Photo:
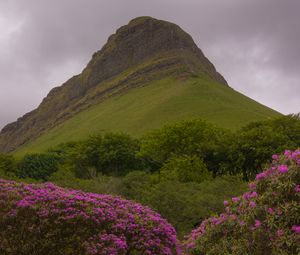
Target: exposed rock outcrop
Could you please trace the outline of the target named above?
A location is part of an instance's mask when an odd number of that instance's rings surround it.
[[[204,55],[194,42],[191,36],[185,32],[178,26],[172,23],[148,17],[139,17],[131,21],[126,25],[118,29],[115,34],[111,35],[102,49],[94,54],[91,60],[81,74],[73,77],[59,87],[52,89],[37,109],[24,115],[16,121],[4,127],[0,134],[0,152],[9,152],[39,136],[43,133],[61,123],[75,114],[116,94],[124,93],[134,87],[146,85],[149,81],[169,75],[184,76],[203,73],[227,86],[225,79],[218,73],[213,65]]]

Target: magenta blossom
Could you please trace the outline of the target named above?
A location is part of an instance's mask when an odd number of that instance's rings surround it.
[[[261,221],[259,220],[255,220],[255,226],[254,224],[255,228],[259,228],[261,225]]]
[[[253,201],[252,200],[249,204],[249,206],[253,208],[256,207],[256,203]]]
[[[241,200],[240,199],[239,197],[233,197],[232,200],[233,202],[237,202]]]
[[[278,170],[280,173],[284,173],[288,172],[288,166],[286,165],[280,165],[279,167],[278,165]]]
[[[45,254],[46,249],[51,254],[75,254],[98,255],[150,254],[175,255],[181,254],[179,244],[176,237],[175,229],[157,213],[148,208],[132,201],[125,200],[119,197],[89,193],[75,190],[61,188],[50,183],[38,184],[28,184],[2,180],[0,178],[0,253],[4,255],[3,251],[10,251],[9,254],[31,254],[33,246],[36,254]],[[3,235],[6,239],[3,243]],[[55,244],[50,247],[49,243]],[[9,226],[4,228],[2,226]]]
[[[298,234],[300,234],[300,226],[296,225],[293,225],[292,227],[292,231],[293,231]]]

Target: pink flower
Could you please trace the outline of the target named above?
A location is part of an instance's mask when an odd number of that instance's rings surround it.
[[[259,220],[255,220],[255,226],[254,224],[255,228],[259,228],[261,225],[261,221]]]
[[[223,204],[225,205],[223,206],[228,206],[229,204],[230,203],[226,200],[224,200]]]
[[[261,180],[266,178],[267,176],[268,175],[264,172],[260,173],[256,175],[256,180]]]
[[[250,198],[253,198],[258,196],[257,192],[253,192],[250,194]]]
[[[278,167],[278,171],[281,173],[285,173],[288,172],[288,166],[286,165],[281,165]]]
[[[241,199],[238,197],[233,197],[232,200],[233,202],[237,202]]]
[[[253,182],[249,184],[249,188],[253,190],[254,189],[256,188],[256,183]]]
[[[268,212],[271,214],[274,214],[274,212],[273,208],[268,208]]]
[[[284,230],[280,229],[276,232],[276,234],[279,238],[280,237],[284,235]]]
[[[284,156],[289,157],[291,155],[291,151],[289,150],[285,150],[284,152]]]
[[[293,225],[292,227],[292,231],[293,231],[298,234],[300,234],[300,226],[296,225]]]
[[[300,192],[300,185],[296,185],[295,190],[295,192]]]
[[[245,221],[241,220],[239,222],[240,226],[244,226],[246,224]]]
[[[249,204],[250,207],[252,208],[256,207],[256,203],[253,201],[252,200]]]

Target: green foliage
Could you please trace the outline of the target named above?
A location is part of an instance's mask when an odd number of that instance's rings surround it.
[[[201,118],[223,127],[235,130],[252,121],[264,120],[268,117],[273,117],[280,116],[280,114],[244,96],[227,86],[220,84],[201,74],[197,77],[184,79],[178,79],[171,77],[159,80],[155,80],[142,87],[131,89],[129,93],[112,97],[75,115],[75,116],[45,133],[35,140],[17,150],[16,154],[21,156],[27,153],[42,152],[63,142],[87,139],[90,134],[102,132],[124,132],[139,137],[149,131],[161,127],[167,123],[171,124],[183,120],[187,120],[193,118]]]
[[[186,242],[187,254],[200,255],[204,254],[215,255],[223,254],[242,255],[250,255],[254,254],[261,255],[271,254],[294,255],[299,254],[300,250],[300,206],[299,202],[300,196],[300,150],[293,151],[285,151],[283,156],[273,155],[273,163],[263,172],[258,174],[255,181],[249,185],[249,191],[238,197],[234,197],[230,200],[224,201],[225,209],[223,213],[205,220],[201,224],[189,237]]]
[[[122,178],[118,177],[111,176],[99,175],[96,177],[88,179],[82,179],[76,177],[73,171],[66,169],[61,169],[56,172],[52,174],[48,180],[62,187],[67,187],[69,188],[82,190],[86,192],[90,192],[102,194],[120,195],[120,191],[122,188]]]
[[[227,159],[223,163],[229,172],[234,173],[242,172],[245,180],[253,179],[253,178],[260,170],[264,164],[268,162],[272,154],[283,152],[286,148],[291,149],[295,149],[300,146],[300,120],[290,116],[283,117],[261,122],[253,122],[244,127],[233,136],[227,142]],[[228,165],[226,165],[226,161],[228,161]]]
[[[170,222],[176,229],[181,237],[189,232],[193,228],[198,225],[201,220],[208,217],[215,212],[220,212],[223,208],[223,200],[228,197],[235,196],[243,192],[247,185],[237,177],[227,176],[205,181],[198,183],[193,182],[185,183],[169,180],[163,181],[157,173],[151,174],[141,171],[135,171],[128,173],[125,177],[100,176],[90,179],[82,179],[76,178],[72,171],[59,170],[51,176],[50,180],[59,186],[83,190],[83,191],[104,194],[118,195],[131,200],[137,201],[154,209]]]
[[[119,133],[108,133],[103,136],[101,135],[93,136],[80,144],[77,151],[75,149],[74,155],[71,157],[73,165],[72,166],[77,176],[83,178],[88,178],[95,177],[99,173],[109,175],[124,175],[130,170],[137,169],[141,164],[140,160],[136,156],[139,149],[139,140],[132,138],[128,135]]]
[[[212,177],[208,170],[203,160],[198,157],[194,156],[187,156],[183,155],[185,156],[180,156],[172,158],[164,164],[160,171],[161,178],[165,180],[176,180],[183,183],[190,182],[201,182]]]
[[[217,153],[223,145],[223,140],[226,135],[227,137],[227,132],[208,123],[200,120],[192,120],[190,121],[183,121],[172,125],[168,125],[158,130],[149,133],[142,139],[140,155],[150,162],[155,162],[158,166],[164,164],[174,157],[183,156],[187,155],[194,158],[197,157],[199,162],[202,158],[208,169],[216,175],[219,169],[219,165]]]
[[[120,133],[112,133],[95,135],[80,142],[73,142],[62,144],[49,150],[48,154],[56,158],[59,163],[59,170],[53,173],[49,167],[40,163],[37,156],[33,159],[27,156],[22,159],[20,165],[23,161],[27,162],[23,175],[18,177],[27,177],[50,180],[61,186],[97,193],[119,195],[151,207],[159,212],[175,226],[181,236],[187,233],[203,219],[209,217],[212,213],[221,212],[223,199],[241,193],[244,189],[245,184],[238,178],[232,176],[239,176],[245,180],[252,179],[262,166],[267,163],[271,155],[275,152],[281,152],[286,148],[293,149],[300,146],[300,119],[294,116],[289,116],[270,120],[251,123],[236,132],[224,130],[202,120],[197,119],[176,123],[151,132],[139,139]]]
[[[184,183],[177,181],[158,181],[155,175],[147,174],[143,172],[131,172],[123,180],[123,188],[120,193],[127,198],[135,200],[154,209],[169,221],[176,229],[181,237],[186,234],[194,227],[198,224],[200,220],[209,216],[214,212],[220,212],[223,207],[222,205],[223,199],[244,191],[246,184],[244,183],[236,177],[226,177],[218,178],[200,183],[191,182],[189,183]],[[201,214],[200,218],[196,216]]]
[[[28,154],[24,156],[24,158],[19,162],[18,167],[17,176],[21,178],[29,178],[45,180],[53,173],[58,170],[59,165],[59,161],[56,155],[50,154]]]
[[[2,154],[0,154],[0,177],[9,177],[14,176],[17,170],[17,165],[16,161],[12,155]]]

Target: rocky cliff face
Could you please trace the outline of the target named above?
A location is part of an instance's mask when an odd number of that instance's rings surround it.
[[[0,152],[9,152],[30,141],[74,115],[92,105],[100,103],[107,98],[121,93],[125,93],[132,88],[139,86],[145,86],[149,81],[169,75],[174,75],[179,77],[197,74],[205,74],[227,86],[226,80],[215,70],[213,65],[204,55],[194,42],[192,38],[177,25],[149,17],[140,17],[131,21],[126,25],[118,29],[115,34],[111,35],[102,49],[94,54],[91,60],[81,74],[73,77],[59,87],[52,89],[37,109],[24,115],[15,122],[4,127],[0,134]]]

